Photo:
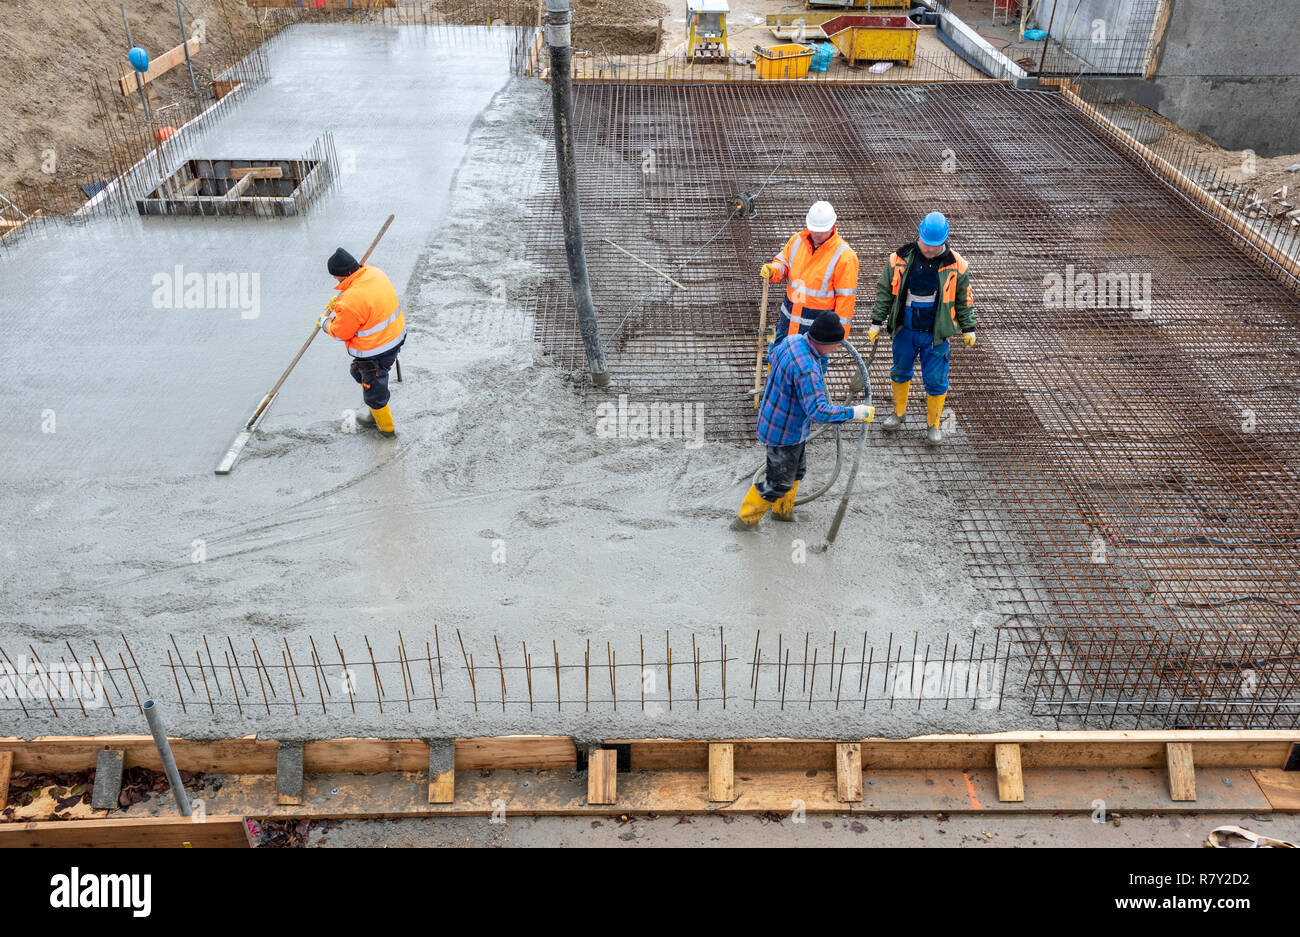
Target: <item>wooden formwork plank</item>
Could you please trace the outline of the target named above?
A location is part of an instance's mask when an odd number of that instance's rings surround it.
[[[1286,771],[1275,768],[1255,770],[1251,773],[1274,811],[1300,812],[1300,771]]]
[[[734,759],[734,747],[732,743],[713,743],[709,745],[708,782],[709,802],[730,802],[735,800]]]
[[[617,803],[617,751],[612,749],[601,749],[590,752],[588,759],[587,803],[595,805],[611,805]]]
[[[239,180],[250,176],[255,179],[283,179],[283,169],[279,166],[254,166],[252,167],[239,167],[231,168],[229,172],[230,178],[234,180]]]
[[[1014,743],[1001,743],[995,745],[995,766],[998,790],[998,799],[1002,802],[1023,802],[1025,798],[1019,745]]]
[[[1171,742],[1166,744],[1166,751],[1170,793],[1172,799],[1176,801],[1196,801],[1195,765],[1191,745],[1184,742]]]
[[[136,93],[141,86],[152,81],[174,68],[186,62],[187,45],[191,59],[200,51],[200,41],[194,37],[187,41],[150,60],[148,71],[142,74],[133,72],[118,79],[121,94],[128,95]]]
[[[751,815],[792,813],[869,815],[935,813],[1092,813],[1100,799],[1108,813],[1266,813],[1274,809],[1248,771],[1218,769],[1201,773],[1196,804],[1171,801],[1164,769],[1075,769],[1026,772],[1026,802],[998,802],[996,773],[990,768],[967,772],[926,770],[872,772],[865,776],[861,803],[840,802],[834,771],[777,771],[746,774],[733,802],[709,802],[706,771],[625,772],[617,777],[616,804],[600,804],[589,799],[588,779],[575,772],[464,772],[457,778],[455,803],[429,804],[425,772],[321,776],[305,793],[302,805],[276,806],[274,779],[266,775],[226,778],[220,790],[204,796],[210,811],[270,818],[357,818],[431,816],[491,816],[502,804],[514,816],[607,816],[613,814],[702,814]],[[150,809],[166,811],[171,805],[160,798]]]
[[[24,847],[51,848],[251,848],[253,844],[244,818],[236,816],[208,816],[200,822],[191,818],[163,817],[150,817],[38,822],[0,824],[0,848]]]
[[[837,763],[836,767],[837,785],[837,796],[840,801],[848,803],[860,802],[863,796],[862,779],[861,747],[859,743],[839,743],[837,747]]]

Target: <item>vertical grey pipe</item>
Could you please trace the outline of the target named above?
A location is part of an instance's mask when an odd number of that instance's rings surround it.
[[[572,126],[573,120],[569,0],[546,0],[546,33],[549,50],[556,153],[566,252],[581,335],[594,384],[599,387],[608,386],[610,380],[601,343],[587,269],[579,208]]]
[[[176,5],[181,34],[182,42],[192,87],[196,100],[198,97],[198,93],[192,64],[188,46],[189,39],[186,33],[186,29],[180,0],[176,0]]]
[[[140,94],[145,116],[146,122],[150,122],[150,114],[144,87],[143,74],[137,71],[133,68],[133,73],[137,79],[137,83]],[[119,3],[128,41],[128,49],[134,47],[124,3]]]
[[[143,703],[143,709],[156,746],[170,787],[180,815],[188,817],[192,815],[187,795],[182,785],[179,774],[167,736],[155,703],[151,698]]]

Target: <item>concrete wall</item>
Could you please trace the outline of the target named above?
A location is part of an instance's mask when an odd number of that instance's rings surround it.
[[[1172,0],[1169,21],[1157,55],[1157,67],[1153,80],[1115,79],[1130,98],[1193,130],[1206,133],[1227,149],[1251,148],[1264,157],[1300,152],[1300,122],[1294,118],[1300,107],[1299,28],[1296,5],[1288,0],[1238,0],[1230,5],[1192,0]],[[1141,14],[1146,5],[1138,0],[1081,0],[1066,42],[1077,53],[1095,17],[1120,27],[1127,23],[1131,32],[1138,28],[1127,17]],[[1074,0],[1043,0],[1038,17],[1044,29],[1055,1],[1061,5],[1051,34],[1063,38],[1075,5]]]

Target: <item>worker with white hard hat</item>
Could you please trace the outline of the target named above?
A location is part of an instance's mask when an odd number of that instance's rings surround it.
[[[781,308],[782,319],[777,325],[775,343],[788,336],[807,332],[821,312],[835,311],[848,335],[854,311],[859,265],[857,255],[836,230],[837,215],[829,202],[817,200],[806,214],[806,228],[790,238],[780,253],[761,268],[761,275],[774,283],[787,282],[786,296]]]

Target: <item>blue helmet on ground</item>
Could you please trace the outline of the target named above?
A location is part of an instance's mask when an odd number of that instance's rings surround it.
[[[137,46],[130,49],[128,55],[129,62],[137,72],[147,72],[149,68],[149,57],[147,51],[141,47]]]
[[[945,244],[948,238],[949,228],[947,219],[941,212],[933,211],[926,215],[919,225],[918,233],[920,241],[929,246],[939,247]]]

